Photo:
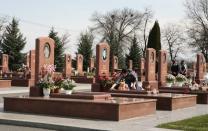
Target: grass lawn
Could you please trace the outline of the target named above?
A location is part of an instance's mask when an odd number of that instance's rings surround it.
[[[169,123],[158,125],[157,127],[161,128],[174,129],[182,130],[187,131],[208,131],[208,115],[202,115],[204,116],[199,116],[188,119],[183,120]]]

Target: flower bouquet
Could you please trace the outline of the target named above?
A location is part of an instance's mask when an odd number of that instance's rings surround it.
[[[72,91],[75,86],[76,88],[75,82],[73,80],[69,79],[65,79],[65,81],[64,79],[61,85],[61,86],[65,91],[66,94],[72,94]]]
[[[182,87],[184,83],[185,81],[186,83],[187,79],[184,75],[180,74],[179,73],[176,77],[176,79],[177,85]]]
[[[43,92],[44,96],[49,97],[50,92],[51,90],[54,86],[54,82],[52,78],[52,74],[53,74],[55,70],[55,66],[53,65],[44,65],[42,68],[41,76],[42,76],[38,83],[37,84],[38,87],[43,89]]]
[[[114,81],[108,77],[104,76],[100,76],[99,79],[100,84],[103,89],[103,91],[107,91],[111,88],[114,83]]]
[[[166,78],[167,86],[169,87],[173,86],[172,85],[175,81],[175,76],[171,75],[173,74],[168,74]]]

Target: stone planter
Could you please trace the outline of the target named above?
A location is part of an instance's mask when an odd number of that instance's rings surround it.
[[[43,88],[43,93],[44,97],[49,97],[51,90],[47,88]]]
[[[177,86],[182,87],[184,83],[185,82],[177,82]]]
[[[52,89],[50,93],[60,93],[60,88],[54,88],[56,89]]]
[[[72,90],[65,90],[65,94],[72,94]]]
[[[167,88],[168,87],[171,87],[172,85],[172,83],[166,83]]]

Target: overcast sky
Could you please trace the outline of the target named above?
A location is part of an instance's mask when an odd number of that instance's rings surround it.
[[[42,36],[47,36],[50,29],[50,27],[54,26],[56,30],[60,33],[60,35],[67,31],[69,32],[71,41],[69,44],[68,52],[73,53],[72,49],[76,47],[78,36],[81,31],[85,31],[89,25],[93,25],[90,21],[91,15],[96,11],[100,13],[104,13],[113,9],[121,9],[126,7],[142,11],[147,7],[151,8],[154,12],[154,18],[158,20],[161,26],[166,23],[173,22],[178,22],[185,17],[183,4],[185,0],[101,0],[41,0],[0,0],[0,16],[6,15],[10,17],[16,17],[20,22],[20,27],[21,31],[27,39],[27,44],[24,50],[24,52],[28,51],[35,48],[35,38]]]

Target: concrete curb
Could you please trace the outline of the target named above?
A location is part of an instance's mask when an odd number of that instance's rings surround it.
[[[11,125],[18,126],[31,127],[36,128],[40,128],[52,130],[65,131],[70,131],[68,130],[73,131],[106,131],[108,130],[92,129],[86,128],[76,127],[70,126],[60,125],[52,124],[42,123],[34,122],[22,121],[14,120],[4,119],[0,119],[0,124]]]

